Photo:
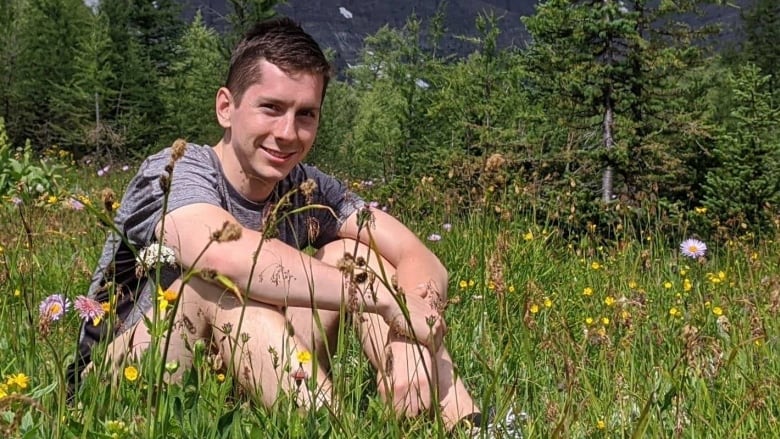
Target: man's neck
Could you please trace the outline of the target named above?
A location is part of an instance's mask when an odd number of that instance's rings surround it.
[[[275,185],[253,178],[245,172],[237,158],[232,147],[222,139],[217,145],[213,147],[214,150],[222,167],[225,177],[229,183],[234,188],[245,198],[251,201],[258,202],[262,202],[266,200],[272,192]]]

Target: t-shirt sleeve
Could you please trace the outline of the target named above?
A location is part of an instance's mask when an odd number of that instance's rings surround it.
[[[207,203],[222,207],[221,198],[218,192],[216,181],[216,172],[211,159],[204,147],[188,145],[188,151],[174,164],[169,193],[166,198],[161,179],[168,178],[166,167],[170,162],[170,152],[155,155],[144,162],[135,177],[128,186],[119,214],[123,221],[123,229],[131,244],[142,244],[154,241],[154,229],[162,217],[163,207],[169,213],[183,206],[198,203]]]
[[[325,209],[317,209],[315,216],[318,226],[318,232],[313,243],[314,247],[319,248],[328,243],[338,239],[338,231],[347,219],[356,211],[365,206],[364,200],[345,186],[343,182],[334,177],[314,168],[307,168],[308,177],[314,180],[317,185],[316,197],[313,202],[329,207],[332,211]]]

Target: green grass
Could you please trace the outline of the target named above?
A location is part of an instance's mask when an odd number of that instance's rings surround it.
[[[454,207],[434,203],[426,220],[410,219],[422,238],[435,231],[443,240],[428,243],[450,269],[447,342],[461,374],[482,406],[528,413],[523,429],[527,438],[624,437],[751,438],[776,436],[780,412],[778,316],[780,309],[780,245],[774,240],[735,239],[711,244],[706,261],[682,258],[676,248],[686,230],[673,237],[643,229],[641,242],[625,234],[603,243],[586,234],[564,240],[560,231],[531,224],[531,209],[522,209],[509,221],[488,213],[453,215]],[[73,311],[43,334],[39,327],[38,303],[56,291],[72,298],[85,293],[107,230],[91,213],[67,208],[67,194],[81,191],[98,206],[103,184],[120,193],[131,173],[114,173],[104,180],[76,170],[56,200],[28,201],[20,210],[7,199],[0,204],[0,378],[8,395],[0,399],[0,437],[313,437],[408,438],[450,437],[432,418],[397,420],[377,398],[371,368],[361,354],[354,335],[347,330],[333,366],[339,409],[303,413],[284,397],[271,410],[254,405],[252,396],[235,389],[229,375],[222,380],[204,352],[180,385],[155,386],[161,360],[150,357],[138,365],[141,374],[134,382],[121,377],[114,383],[107,370],[91,374],[73,403],[63,404],[62,370],[73,358],[80,321]],[[20,372],[30,378],[27,387],[7,383]],[[440,229],[445,218],[453,224],[450,233]]]

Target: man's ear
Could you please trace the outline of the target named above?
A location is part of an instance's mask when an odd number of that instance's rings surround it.
[[[218,122],[223,129],[229,129],[231,126],[231,117],[234,106],[233,96],[229,90],[225,87],[221,87],[217,92],[215,100],[215,109]]]

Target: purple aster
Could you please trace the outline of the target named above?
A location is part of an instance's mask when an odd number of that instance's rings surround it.
[[[379,206],[379,202],[377,201],[370,201],[369,204],[370,207],[373,208],[378,208]]]
[[[42,301],[39,307],[39,312],[42,320],[51,321],[56,321],[60,319],[70,307],[70,302],[63,294],[52,294]]]
[[[683,255],[687,257],[694,258],[698,258],[704,256],[707,250],[707,247],[705,243],[696,239],[690,238],[680,243],[680,250]]]
[[[85,296],[79,296],[75,298],[73,306],[77,313],[79,314],[80,318],[93,321],[102,318],[105,313],[105,311],[100,303],[93,299]]]
[[[15,196],[11,198],[11,202],[15,205],[18,206],[22,204],[22,199],[16,196]]]
[[[73,210],[80,211],[84,209],[84,206],[82,202],[73,198],[70,198],[68,202],[69,207]]]

